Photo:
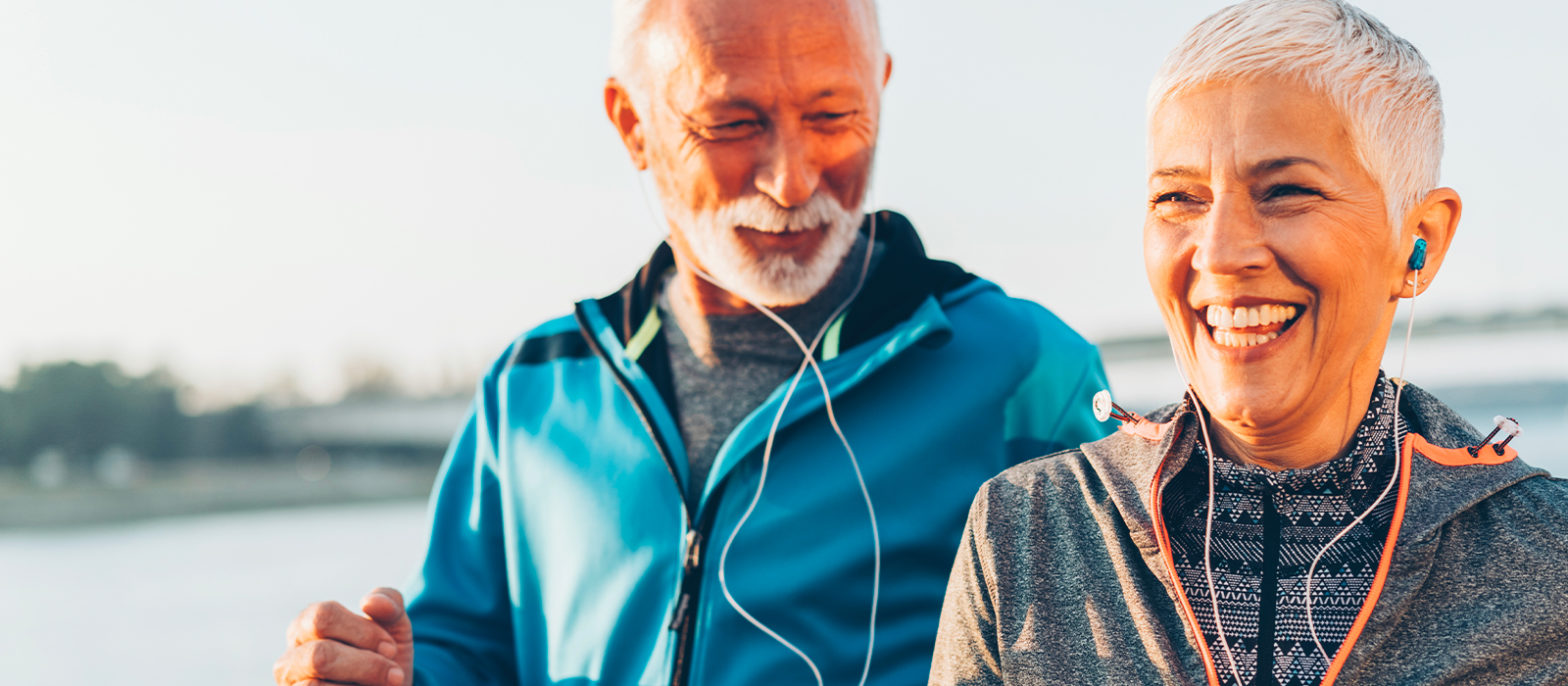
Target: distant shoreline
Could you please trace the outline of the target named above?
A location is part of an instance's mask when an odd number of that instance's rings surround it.
[[[209,514],[324,505],[424,500],[428,495],[439,465],[364,462],[341,465],[317,480],[307,480],[286,464],[191,464],[166,474],[147,478],[127,488],[111,488],[94,484],[81,484],[50,490],[24,485],[15,477],[0,481],[0,532],[66,529]]]

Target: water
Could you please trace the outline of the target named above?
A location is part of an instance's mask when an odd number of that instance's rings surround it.
[[[373,586],[402,584],[416,563],[424,541],[424,502],[274,511],[168,520],[67,531],[0,533],[0,682],[29,686],[81,686],[101,684],[155,684],[171,686],[272,684],[271,665],[284,650],[284,630],[293,616],[311,602],[333,598],[352,606]]]

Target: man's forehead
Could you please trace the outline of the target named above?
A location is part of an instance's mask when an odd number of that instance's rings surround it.
[[[875,15],[872,0],[663,0],[656,11],[655,21],[662,19],[675,28],[703,41],[720,42],[777,33],[780,29],[809,28],[813,29],[830,28],[838,29],[851,41],[873,40]]]
[[[704,92],[740,87],[750,77],[797,69],[838,72],[842,87],[857,85],[855,71],[875,72],[874,57],[880,53],[868,0],[665,0],[647,25],[647,56],[654,71],[687,76],[677,80],[701,82]]]

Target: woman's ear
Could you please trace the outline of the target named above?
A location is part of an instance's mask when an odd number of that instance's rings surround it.
[[[1451,188],[1443,187],[1429,192],[1408,215],[1404,246],[1414,250],[1415,238],[1422,238],[1426,243],[1424,264],[1419,269],[1420,284],[1414,284],[1416,272],[1409,263],[1410,252],[1405,254],[1406,263],[1399,298],[1410,298],[1427,289],[1442,265],[1458,226],[1462,209],[1462,202],[1457,192]]]
[[[604,103],[607,116],[622,140],[635,167],[640,171],[646,170],[648,166],[645,153],[645,141],[640,119],[629,93],[614,77],[606,80],[604,91]]]

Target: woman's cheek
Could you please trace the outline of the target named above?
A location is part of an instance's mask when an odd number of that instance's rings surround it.
[[[1184,299],[1184,275],[1189,271],[1188,266],[1190,262],[1184,260],[1185,253],[1181,248],[1180,233],[1163,226],[1150,226],[1145,229],[1144,240],[1144,257],[1148,279],[1156,297],[1160,300],[1163,308],[1168,300],[1175,298]]]

